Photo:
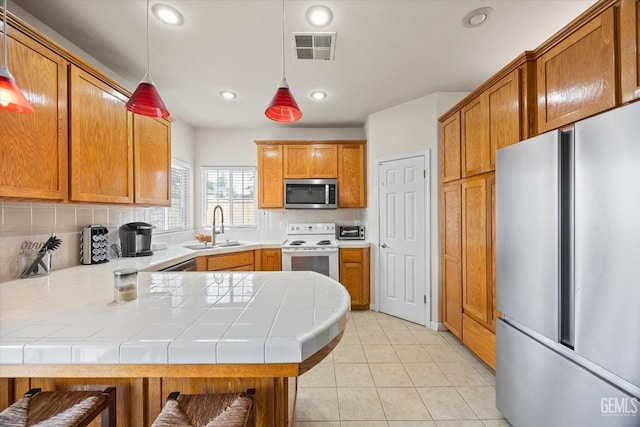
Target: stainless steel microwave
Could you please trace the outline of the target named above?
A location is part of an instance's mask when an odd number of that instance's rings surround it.
[[[285,179],[284,184],[284,207],[288,209],[336,209],[338,193],[336,179]]]

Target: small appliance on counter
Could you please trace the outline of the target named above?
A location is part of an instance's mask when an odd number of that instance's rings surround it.
[[[101,225],[90,225],[83,228],[81,232],[80,243],[81,263],[85,265],[104,263],[109,262],[109,240],[108,229]]]
[[[365,240],[365,227],[361,225],[337,225],[337,234],[336,236],[338,240]]]
[[[131,257],[150,256],[154,254],[151,248],[152,231],[154,227],[150,224],[142,222],[133,222],[122,225],[119,230],[120,243],[123,257]]]

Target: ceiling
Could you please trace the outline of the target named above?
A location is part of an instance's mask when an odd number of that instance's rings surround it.
[[[250,128],[280,126],[318,127],[362,127],[369,114],[439,91],[471,91],[525,50],[535,48],[595,2],[588,0],[285,0],[286,78],[304,115],[298,123],[285,125],[272,122],[263,116],[282,75],[282,2],[278,0],[151,0],[151,4],[164,3],[179,9],[185,20],[183,26],[168,26],[150,15],[151,75],[171,114],[196,128]],[[145,24],[146,0],[14,0],[11,4],[19,6],[125,79],[122,83],[133,91],[146,71]],[[291,36],[294,32],[333,31],[337,32],[335,60],[296,60]],[[333,21],[326,27],[318,29],[305,22],[305,10],[316,4],[326,5],[333,10]],[[470,29],[461,25],[465,14],[479,7],[491,7],[494,11],[483,25]],[[313,101],[309,95],[315,89],[323,89],[329,96],[323,101]],[[236,92],[238,98],[228,101],[218,94],[226,89]]]

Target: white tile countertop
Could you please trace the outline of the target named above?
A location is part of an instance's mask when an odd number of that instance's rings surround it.
[[[344,287],[328,277],[312,272],[141,272],[138,276],[138,296],[136,300],[122,303],[113,302],[113,269],[127,267],[150,268],[170,261],[174,263],[207,252],[184,249],[185,254],[159,254],[152,257],[123,259],[94,266],[83,266],[57,271],[46,277],[18,280],[0,284],[0,372],[3,365],[30,364],[145,364],[300,363],[330,342],[343,331],[349,314],[350,298]],[[248,250],[254,247],[242,246],[233,250]]]

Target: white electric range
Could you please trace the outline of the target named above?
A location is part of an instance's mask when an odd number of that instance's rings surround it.
[[[339,280],[339,263],[338,246],[335,236],[335,223],[292,223],[287,225],[287,239],[281,248],[282,252],[282,271],[314,271],[325,275],[337,281]]]

